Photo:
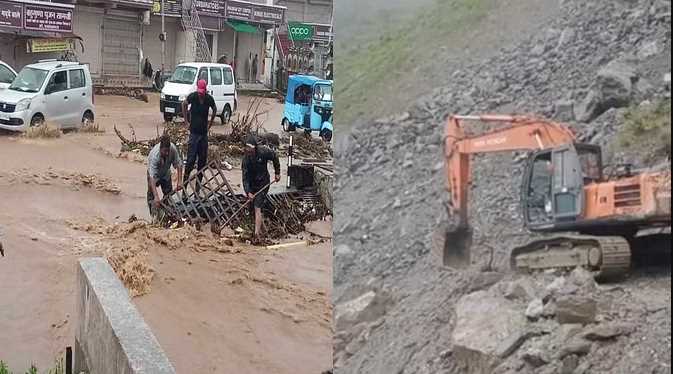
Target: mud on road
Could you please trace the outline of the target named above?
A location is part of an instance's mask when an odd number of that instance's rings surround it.
[[[162,127],[157,95],[149,95],[149,103],[125,97],[97,96],[97,122],[105,131],[99,134],[69,133],[55,139],[26,139],[5,133],[0,134],[0,236],[5,252],[0,265],[0,358],[17,370],[24,370],[33,362],[44,369],[74,340],[75,266],[78,257],[100,255],[120,250],[145,254],[125,270],[134,271],[141,262],[151,282],[143,295],[133,299],[178,372],[307,373],[320,372],[331,366],[332,338],[330,301],[332,272],[330,239],[313,246],[295,246],[273,252],[234,242],[225,243],[207,233],[198,233],[188,228],[165,231],[141,223],[148,218],[144,158],[120,153],[120,143],[112,128],[132,124],[139,139],[154,137]],[[265,124],[270,131],[279,131],[282,107],[270,98],[265,104],[269,110]],[[226,174],[235,189],[240,190],[240,169],[235,168]],[[215,132],[227,132],[227,127],[216,124]],[[127,219],[133,215],[139,220],[132,225]],[[316,223],[330,230],[331,222]],[[284,176],[286,161],[281,161]]]

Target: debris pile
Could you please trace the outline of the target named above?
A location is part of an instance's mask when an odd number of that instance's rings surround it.
[[[128,138],[122,134],[120,130],[114,124],[114,130],[121,142],[121,152],[137,152],[145,156],[147,156],[151,150],[160,140],[160,135],[153,139],[143,140],[138,140],[136,137],[135,130],[132,125],[129,124],[130,138]],[[172,122],[167,124],[164,130],[164,134],[168,134],[175,145],[185,154],[188,146],[189,130],[181,123]]]
[[[263,99],[254,97],[245,113],[241,114],[230,122],[231,131],[225,134],[209,134],[209,150],[208,159],[213,160],[238,159],[243,155],[245,142],[248,134],[259,134],[264,121],[262,117],[268,114],[268,110],[262,110]],[[160,135],[153,139],[137,140],[133,126],[129,124],[130,136],[124,136],[115,124],[114,130],[121,142],[121,152],[137,152],[145,156],[148,155],[153,146],[159,142]],[[189,135],[189,130],[183,122],[170,122],[165,125],[164,133],[169,135],[172,141],[180,150],[183,155],[187,155]],[[266,141],[267,136],[261,136]]]
[[[163,198],[157,216],[157,221],[166,227],[176,224],[187,223],[199,227],[204,224],[209,223],[214,231],[220,232],[223,228],[228,227],[234,229],[241,228],[247,233],[254,232],[254,215],[251,208],[247,205],[249,201],[245,195],[236,195],[219,165],[214,159],[201,171],[203,176],[200,183],[196,173],[192,174],[181,191],[175,191]],[[317,193],[313,191],[299,191],[270,194],[267,197],[267,204],[263,208],[265,219],[265,226],[269,231],[266,235],[272,239],[279,239],[304,231],[304,223],[324,218],[329,212]]]
[[[313,221],[324,219],[329,213],[327,208],[318,195],[312,192],[292,192],[288,193],[268,194],[267,203],[263,208],[264,222],[267,238],[272,239],[281,239],[293,235],[299,234],[305,230],[304,224]],[[247,233],[254,233],[254,215],[251,209],[246,209],[241,226]],[[244,195],[239,198],[245,199]]]
[[[98,95],[127,96],[126,97],[132,98],[148,103],[149,99],[147,95],[142,88],[120,87],[95,87],[95,94]]]
[[[293,153],[296,158],[303,159],[314,159],[323,161],[332,159],[333,153],[330,143],[325,142],[322,138],[315,138],[309,135],[297,133],[293,135]],[[282,139],[282,150],[287,151],[290,141],[290,135],[284,135]]]

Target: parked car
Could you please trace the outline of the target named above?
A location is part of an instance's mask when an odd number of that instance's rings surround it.
[[[332,81],[320,79],[314,76],[302,75],[291,75],[288,79],[287,93],[285,100],[283,119],[281,124],[284,131],[289,132],[298,129],[302,129],[308,134],[314,132],[318,132],[321,138],[328,142],[331,141],[333,132],[333,108]]]
[[[215,100],[219,116],[223,124],[228,123],[232,115],[237,110],[237,92],[232,67],[226,64],[206,63],[185,63],[177,66],[171,78],[166,81],[161,91],[160,104],[160,109],[165,121],[170,121],[177,116],[182,116],[181,104],[188,95],[196,91],[198,80],[203,79],[208,83],[208,92]]]
[[[12,68],[12,67],[0,60],[0,90],[6,89],[13,81],[17,74]]]
[[[47,121],[64,129],[69,128],[76,128],[86,121],[94,122],[94,95],[91,76],[88,65],[75,62],[71,62],[51,60],[44,60],[37,63],[25,66],[19,73],[8,88],[0,92],[0,128],[16,131],[24,131],[30,126],[35,126]]]

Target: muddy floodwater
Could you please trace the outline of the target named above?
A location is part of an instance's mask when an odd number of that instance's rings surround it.
[[[147,219],[145,167],[142,157],[119,157],[120,143],[112,128],[128,129],[131,123],[139,140],[154,137],[163,126],[156,95],[150,95],[149,103],[125,97],[96,96],[97,122],[106,131],[102,134],[68,133],[56,139],[26,139],[7,132],[0,133],[0,238],[5,250],[5,257],[0,258],[0,358],[17,371],[26,370],[33,361],[40,369],[48,367],[63,350],[74,343],[75,315],[75,270],[77,259],[83,256],[94,256],[124,246],[141,248],[149,253],[147,260],[153,272],[149,293],[133,299],[179,373],[319,373],[332,365],[332,340],[330,299],[332,274],[331,239],[309,246],[294,246],[272,251],[236,243],[230,249],[222,250],[217,238],[193,234],[163,233],[144,226],[122,242],[107,233],[124,228],[130,216]],[[265,129],[279,132],[282,105],[271,99],[266,99]],[[240,189],[240,169],[235,168],[226,174],[235,189]],[[312,223],[322,231],[331,232],[331,221]],[[216,132],[228,130],[216,120]],[[247,99],[243,96],[240,108],[245,108]],[[286,160],[281,160],[284,176]]]

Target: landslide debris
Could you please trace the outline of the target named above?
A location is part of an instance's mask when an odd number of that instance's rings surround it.
[[[423,98],[408,112],[358,126],[336,138],[335,219],[335,284],[334,305],[338,309],[356,300],[372,300],[370,292],[387,294],[390,301],[372,317],[366,312],[362,322],[352,321],[336,331],[335,370],[340,373],[621,373],[670,373],[670,280],[670,235],[662,246],[669,255],[652,266],[637,268],[628,280],[616,285],[595,285],[581,274],[545,273],[524,278],[509,271],[509,250],[536,238],[524,229],[518,204],[524,154],[498,154],[475,157],[469,214],[475,232],[472,268],[461,271],[438,266],[430,254],[433,230],[446,219],[442,148],[443,124],[448,113],[532,113],[568,122],[582,135],[580,140],[604,146],[611,163],[633,162],[637,168],[671,168],[665,151],[649,155],[651,149],[619,147],[619,134],[625,131],[625,114],[633,108],[670,99],[670,0],[606,1],[562,0],[560,13],[530,37],[504,47],[494,57],[455,69],[448,63],[446,73],[452,81]],[[488,317],[505,321],[484,331],[469,327]],[[480,309],[483,313],[466,313],[460,305]],[[490,309],[488,301],[503,307]]]

